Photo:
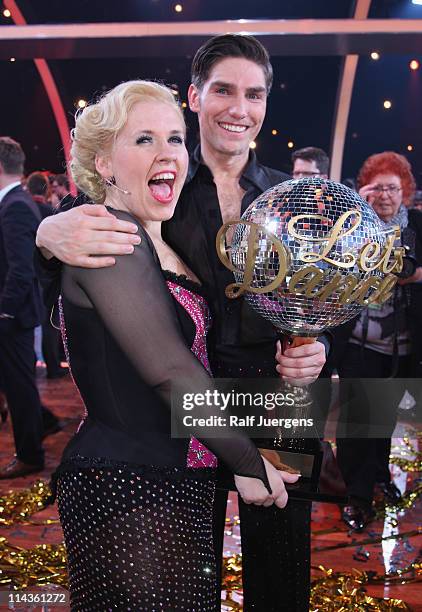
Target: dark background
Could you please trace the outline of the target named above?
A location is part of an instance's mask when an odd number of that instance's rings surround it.
[[[382,55],[377,62],[366,56],[360,56],[355,83],[343,162],[343,177],[355,176],[364,159],[372,153],[390,149],[405,154],[411,163],[420,188],[422,186],[422,141],[420,129],[422,123],[421,86],[421,70],[411,71],[408,64],[411,59],[418,59],[422,63],[422,56]],[[338,84],[343,58],[338,56],[322,57],[284,57],[272,59],[275,76],[273,90],[269,99],[267,117],[257,141],[257,153],[263,163],[289,172],[291,150],[287,146],[288,141],[294,141],[294,148],[312,145],[321,147],[329,153]],[[212,0],[180,0],[184,10],[179,14],[173,9],[177,1],[157,0],[94,1],[90,0],[18,0],[18,4],[28,23],[48,23],[217,20],[246,18],[251,19],[345,18],[353,14],[354,2],[349,0]],[[27,172],[39,169],[62,173],[64,165],[61,143],[49,102],[33,62],[20,60],[12,62],[3,60],[0,64],[0,78],[3,86],[0,101],[0,134],[9,135],[21,142],[27,155]],[[122,81],[135,78],[155,78],[177,87],[183,101],[188,87],[191,57],[177,58],[166,57],[163,49],[163,56],[158,58],[79,59],[50,61],[49,65],[56,79],[71,126],[77,100],[83,98],[89,100]],[[410,0],[373,0],[369,18],[422,18],[422,6],[412,5]],[[190,147],[195,143],[197,131],[196,117],[186,110]],[[383,108],[384,99],[392,100],[392,108],[388,111]],[[0,26],[14,22],[0,14]],[[271,129],[276,129],[279,133],[273,137]],[[408,145],[414,146],[410,153],[407,149]]]

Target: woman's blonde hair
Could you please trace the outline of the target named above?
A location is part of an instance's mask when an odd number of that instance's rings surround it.
[[[75,183],[79,189],[89,196],[91,200],[97,203],[104,202],[106,193],[105,184],[103,179],[96,169],[95,160],[97,155],[108,152],[120,131],[125,125],[131,108],[138,102],[157,102],[166,103],[173,107],[180,115],[185,126],[183,114],[171,90],[165,86],[155,82],[142,80],[134,80],[122,83],[111,90],[95,103],[89,105],[77,113],[75,119],[75,126],[71,133],[72,138],[70,169]]]

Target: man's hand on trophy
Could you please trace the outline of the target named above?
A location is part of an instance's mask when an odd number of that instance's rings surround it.
[[[318,377],[326,361],[326,353],[324,344],[318,341],[294,347],[288,347],[283,351],[280,340],[277,343],[277,351],[275,357],[277,364],[276,369],[280,376],[284,381],[296,386],[303,386],[313,383]]]
[[[236,475],[234,476],[236,487],[245,504],[253,504],[268,507],[274,504],[280,508],[284,508],[288,500],[288,495],[285,488],[284,482],[292,484],[299,480],[300,475],[277,470],[272,464],[263,457],[265,467],[272,493],[270,494],[262,481],[256,478],[245,477]]]
[[[140,243],[140,238],[135,224],[118,219],[102,205],[85,204],[64,212],[47,217],[40,225],[37,234],[36,243],[45,258],[49,259],[53,256],[70,265],[92,268],[108,267],[114,265],[115,261],[114,255],[132,254],[135,245]]]

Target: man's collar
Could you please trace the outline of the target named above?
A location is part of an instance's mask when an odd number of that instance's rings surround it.
[[[189,183],[195,176],[199,167],[201,164],[201,159],[200,146],[199,143],[191,154],[189,158],[189,164],[187,176],[186,183]]]
[[[257,187],[262,191],[265,191],[268,187],[266,178],[257,159],[255,152],[250,149],[248,162],[241,176],[241,179],[245,179]],[[187,184],[194,178],[201,164],[202,165],[200,143],[194,150],[190,157],[189,168],[186,181]]]
[[[2,189],[0,191],[0,203],[4,198],[10,191],[18,186],[21,186],[21,182],[20,181],[16,181],[11,183]]]

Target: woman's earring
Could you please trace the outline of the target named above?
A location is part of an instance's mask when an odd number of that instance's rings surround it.
[[[104,177],[104,181],[108,186],[113,187],[124,194],[125,195],[130,195],[130,191],[125,190],[121,188],[116,185],[115,177],[113,176],[109,177]]]

